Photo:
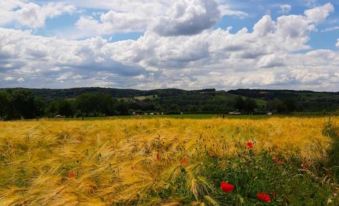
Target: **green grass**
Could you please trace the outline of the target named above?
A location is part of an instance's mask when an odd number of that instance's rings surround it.
[[[330,183],[331,180],[324,182],[325,177],[319,177],[315,176],[316,168],[311,166],[305,169],[300,166],[304,163],[297,157],[293,157],[289,159],[282,159],[283,163],[278,164],[274,161],[274,157],[265,151],[259,154],[254,154],[252,151],[244,150],[239,153],[239,157],[227,158],[220,158],[214,157],[208,154],[202,154],[199,160],[192,160],[200,163],[188,168],[183,166],[176,168],[167,183],[167,189],[160,191],[149,191],[148,198],[129,204],[138,205],[154,205],[148,200],[154,200],[158,199],[170,201],[174,199],[179,201],[181,205],[188,205],[194,201],[200,204],[209,205],[244,205],[248,206],[265,205],[302,205],[309,206],[334,205],[339,205],[339,199],[335,195],[336,188]],[[220,184],[223,180],[235,185],[235,191],[228,193],[223,192],[220,188]],[[264,192],[270,195],[272,203],[264,203],[257,199],[256,194],[260,192]]]
[[[318,206],[327,205],[334,206],[339,205],[338,189],[339,173],[339,137],[337,132],[339,128],[335,128],[329,121],[324,128],[324,134],[333,139],[333,144],[332,148],[329,152],[329,160],[327,163],[321,162],[316,162],[310,165],[298,156],[292,156],[287,159],[281,154],[275,153],[271,151],[266,151],[256,154],[249,149],[239,150],[238,155],[233,157],[216,157],[206,151],[189,161],[198,163],[189,167],[181,166],[174,169],[168,180],[166,189],[159,191],[149,191],[147,198],[128,204],[135,205],[157,205],[156,200],[167,200],[167,202],[175,201],[181,205],[188,205],[193,202],[202,205],[220,206],[225,205],[244,205],[248,206],[267,205],[293,205]],[[225,181],[234,185],[236,189],[229,193],[223,192],[220,188],[220,182]],[[262,191],[270,195],[272,201],[268,203],[261,202],[256,195]]]

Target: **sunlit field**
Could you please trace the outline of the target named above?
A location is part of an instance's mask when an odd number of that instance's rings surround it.
[[[338,174],[338,135],[339,117],[316,117],[312,118],[296,117],[274,117],[258,119],[224,119],[220,118],[198,119],[145,118],[101,120],[53,120],[0,122],[0,205],[30,205],[34,206],[83,205],[164,205],[170,206],[184,205],[339,205],[337,180]]]

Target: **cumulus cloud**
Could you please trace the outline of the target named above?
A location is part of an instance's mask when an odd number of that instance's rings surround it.
[[[308,20],[312,22],[317,23],[324,21],[330,14],[331,13],[334,11],[334,6],[330,3],[328,3],[322,6],[307,10],[304,13]]]
[[[107,41],[101,38],[95,38],[79,41],[63,40],[32,35],[30,32],[26,32],[9,29],[0,29],[0,68],[7,68],[0,70],[0,75],[4,76],[4,80],[10,80],[24,78],[25,82],[35,84],[34,80],[38,78],[40,84],[50,81],[55,83],[68,81],[69,85],[73,81],[80,81],[106,72],[114,76],[121,77],[136,76],[140,74],[143,70],[140,66],[122,62],[116,61],[107,48]],[[72,73],[74,75],[68,75]]]
[[[164,17],[161,17],[155,25],[153,29],[157,33],[164,36],[185,35],[191,35],[199,33],[202,31],[211,27],[218,21],[221,16],[218,7],[217,3],[213,0],[182,0],[180,1],[176,1],[175,3]]]
[[[337,39],[336,47],[338,47],[339,49],[339,39]]]
[[[254,27],[254,32],[258,34],[267,38],[271,38],[272,37],[277,38],[275,42],[285,42],[291,50],[298,49],[307,49],[308,47],[305,43],[309,42],[309,36],[310,32],[316,31],[317,25],[324,21],[334,10],[334,6],[330,3],[325,4],[325,5],[306,10],[303,15],[285,15],[278,17],[276,21],[273,21],[269,15],[264,16]],[[283,6],[287,8],[284,4]]]
[[[265,15],[255,24],[253,30],[254,28],[254,33],[258,34],[260,36],[265,36],[269,34],[269,33],[273,33],[276,29],[276,23],[272,20],[271,16],[267,15]]]
[[[101,15],[100,19],[96,19],[91,16],[83,16],[77,21],[76,26],[81,32],[84,32],[89,35],[87,36],[104,35],[116,33],[139,32],[144,32],[147,27],[149,21],[150,21],[149,17],[144,17],[136,15],[132,15],[128,13],[124,13],[118,12],[112,10],[108,12]]]
[[[31,33],[10,29],[0,29],[0,86],[60,87],[94,86],[125,87],[144,89],[171,87],[176,87],[188,89],[198,89],[202,87],[213,87],[221,89],[230,89],[242,87],[331,90],[337,90],[339,83],[339,55],[338,51],[324,50],[312,50],[308,45],[309,35],[333,10],[327,5],[311,9],[300,15],[284,15],[274,19],[268,15],[264,16],[253,26],[253,30],[245,28],[233,33],[229,30],[217,29],[211,29],[207,26],[194,35],[184,35],[180,32],[176,35],[169,35],[171,32],[160,35],[150,27],[138,40],[127,40],[116,42],[110,42],[100,37],[83,40],[66,40],[36,36]],[[195,19],[199,12],[204,16],[202,11],[192,8],[190,18]],[[176,26],[182,14],[178,11],[178,15],[173,15],[173,22]],[[101,23],[106,20],[100,16]],[[171,16],[171,13],[165,15]]]
[[[309,36],[310,32],[315,31],[317,25],[325,20],[334,10],[333,4],[326,4],[326,5],[307,10],[304,13],[304,15],[285,15],[278,17],[276,21],[272,20],[272,18],[267,15],[257,22],[254,27],[254,33],[263,38],[266,38],[266,41],[270,41],[268,39],[275,44],[283,44],[286,46],[279,46],[289,50],[300,50],[309,48],[306,43],[309,41]]]
[[[17,23],[17,24],[31,28],[39,28],[44,26],[47,19],[55,17],[61,15],[65,13],[72,13],[75,9],[75,7],[67,4],[61,3],[48,3],[43,5],[39,5],[35,3],[29,2],[25,0],[10,0],[6,1],[0,1],[0,25],[4,25],[12,23]]]
[[[242,18],[246,17],[248,14],[242,11],[232,9],[229,5],[218,3],[214,0],[180,0],[166,1],[152,0],[146,1],[142,0],[134,1],[119,0],[115,1],[104,1],[100,2],[88,0],[83,2],[72,2],[80,6],[94,6],[109,9],[109,11],[102,13],[98,19],[95,16],[83,15],[76,24],[77,28],[88,36],[99,35],[107,35],[116,33],[137,32],[153,31],[162,36],[187,35],[193,35],[210,28],[223,16],[236,16]]]

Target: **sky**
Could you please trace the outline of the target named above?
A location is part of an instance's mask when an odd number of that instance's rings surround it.
[[[94,87],[129,88],[140,89],[178,88],[191,90],[195,89],[212,88],[226,90],[242,88],[261,89],[282,89],[328,91],[339,91],[339,1],[333,0],[146,0],[0,0],[0,87],[55,88]]]

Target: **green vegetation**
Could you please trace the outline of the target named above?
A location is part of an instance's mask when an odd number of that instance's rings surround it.
[[[328,179],[326,183],[324,181],[328,177],[318,177],[314,175],[317,171],[315,168],[303,168],[303,161],[298,157],[294,157],[287,159],[278,154],[273,155],[268,152],[264,151],[259,154],[255,154],[250,150],[243,150],[238,152],[239,156],[231,158],[224,157],[222,158],[215,157],[210,154],[201,154],[200,158],[202,158],[200,163],[189,167],[182,166],[177,168],[178,171],[174,172],[169,188],[154,194],[152,191],[153,199],[166,199],[173,198],[184,200],[179,203],[183,205],[196,201],[210,205],[261,205],[256,195],[261,192],[267,193],[273,201],[266,205],[306,205],[310,206],[329,205],[335,205],[339,204],[339,200],[334,194],[336,188],[332,186],[333,180]],[[220,189],[220,183],[225,181],[234,186],[234,190],[226,193]],[[147,205],[151,202],[145,202],[142,204],[140,202],[136,205]]]
[[[91,117],[101,117],[125,115],[168,115],[193,114],[191,115],[212,114],[225,117],[226,114],[230,113],[246,115],[250,114],[263,115],[269,112],[276,114],[295,114],[299,115],[306,114],[319,114],[334,113],[338,111],[339,105],[339,93],[333,93],[323,92],[289,91],[255,90],[239,90],[227,92],[212,89],[189,91],[174,89],[153,90],[149,91],[96,88],[81,88],[77,89],[57,90],[43,89],[4,89],[0,90],[0,119],[29,119],[43,117],[76,117],[80,118]]]

